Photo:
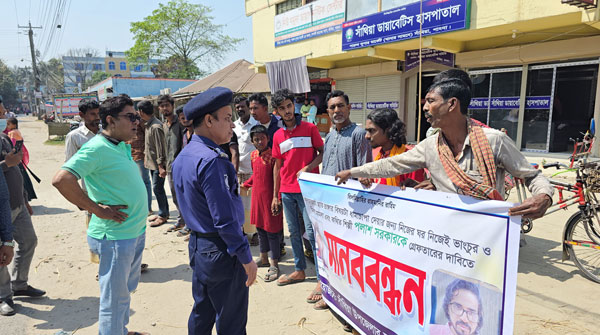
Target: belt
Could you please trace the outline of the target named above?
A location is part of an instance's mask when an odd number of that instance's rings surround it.
[[[197,237],[204,237],[213,238],[220,237],[220,235],[216,232],[204,233],[192,231],[191,233]]]

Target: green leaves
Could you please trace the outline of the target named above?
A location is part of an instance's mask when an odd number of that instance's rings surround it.
[[[0,95],[3,99],[3,104],[7,107],[13,105],[17,103],[18,95],[16,89],[16,81],[14,75],[6,64],[0,60]]]
[[[200,4],[191,4],[183,0],[174,0],[164,4],[159,4],[159,8],[154,10],[151,15],[138,22],[132,22],[130,31],[134,34],[135,44],[127,53],[129,62],[134,65],[147,63],[149,59],[156,58],[161,60],[155,75],[160,75],[161,77],[195,79],[210,72],[223,58],[226,52],[238,45],[242,40],[230,37],[222,33],[223,26],[212,23],[211,8]]]

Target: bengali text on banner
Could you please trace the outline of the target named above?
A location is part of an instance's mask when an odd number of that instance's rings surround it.
[[[375,185],[366,190],[354,179],[337,186],[332,176],[303,173],[300,178],[300,185],[309,216],[313,224],[317,249],[319,273],[325,299],[330,307],[343,317],[361,334],[451,334],[452,328],[466,334],[511,334],[513,329],[520,225],[520,217],[509,217],[508,210],[513,204],[499,201],[482,201],[466,196],[448,193],[409,189],[403,191],[398,188],[385,185]]]

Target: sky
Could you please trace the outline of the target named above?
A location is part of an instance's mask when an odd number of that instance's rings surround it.
[[[17,25],[26,26],[31,21],[32,26],[42,26],[42,29],[34,29],[34,41],[36,49],[40,50],[44,61],[63,55],[71,48],[91,47],[97,49],[103,57],[106,50],[117,51],[125,51],[133,45],[133,36],[130,32],[130,22],[140,21],[158,7],[158,3],[166,3],[168,0],[53,0],[0,0],[0,7],[4,14],[0,24],[0,57],[8,66],[31,66],[31,59],[27,29],[18,29]],[[208,0],[200,1],[187,0],[191,3],[199,3],[212,8],[213,23],[225,25],[222,32],[232,37],[245,39],[238,47],[225,55],[224,59],[217,68],[221,68],[241,58],[253,62],[251,17],[245,17],[244,0]],[[59,21],[63,23],[61,29],[55,29],[54,37],[49,39],[51,27],[55,27],[51,20],[59,3],[64,3],[64,13]]]

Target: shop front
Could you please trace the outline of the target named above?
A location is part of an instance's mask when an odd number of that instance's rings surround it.
[[[497,129],[504,129],[523,151],[542,152],[564,152],[572,149],[573,139],[582,138],[582,133],[586,132],[594,115],[598,77],[599,59],[578,61],[480,70],[469,70],[473,85],[473,97],[468,112],[469,116]],[[521,106],[522,99],[526,103]]]

